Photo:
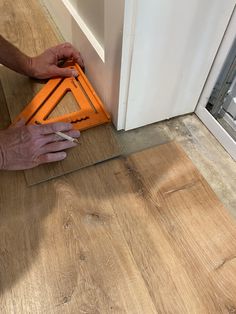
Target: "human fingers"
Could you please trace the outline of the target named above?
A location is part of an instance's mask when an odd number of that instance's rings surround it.
[[[57,77],[55,76],[64,77],[76,77],[78,76],[78,72],[74,69],[60,67],[56,65],[52,65],[50,66],[49,77]]]
[[[50,135],[45,135],[43,138],[43,143],[44,145],[50,143],[59,141],[63,141],[67,140],[65,139],[60,136],[56,134],[48,134]],[[63,132],[63,133],[73,138],[77,138],[76,139],[80,137],[80,132],[77,130],[69,130],[71,131]]]
[[[33,127],[36,127],[39,134],[43,135],[50,134],[57,132],[63,132],[70,131],[72,129],[72,125],[71,123],[57,122],[56,123],[52,123],[35,126]]]
[[[55,153],[50,153],[44,154],[39,156],[37,161],[39,166],[39,164],[49,163],[53,162],[60,161],[66,158],[67,155],[66,152],[59,152]]]
[[[40,148],[41,155],[42,154],[56,152],[62,151],[73,147],[77,146],[77,144],[73,142],[69,141],[56,141],[58,142],[54,142],[47,144]]]
[[[78,63],[81,67],[84,67],[84,62],[79,51],[75,48],[69,43],[64,43],[60,45],[59,45],[53,48],[55,49],[58,60],[63,59],[69,59],[73,58],[74,61]]]

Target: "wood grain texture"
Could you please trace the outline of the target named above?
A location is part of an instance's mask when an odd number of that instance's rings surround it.
[[[205,181],[190,161],[176,144],[172,143],[135,154],[124,161],[122,169],[113,167],[116,174],[112,183],[112,188],[115,192],[110,194],[113,207],[136,262],[148,287],[158,313],[226,313],[236,311],[236,285],[234,279],[236,268],[236,227],[235,222],[227,213]],[[117,194],[122,196],[117,198]]]
[[[1,183],[0,194],[2,207],[1,211],[0,234],[1,253],[0,257],[1,295],[1,313],[69,313],[155,313],[155,308],[150,296],[126,243],[119,225],[116,220],[110,203],[106,200],[99,202],[99,206],[104,209],[103,220],[94,212],[96,199],[90,198],[89,202],[82,201],[78,187],[83,185],[82,192],[88,193],[90,187],[82,182],[77,182],[78,186],[73,186],[66,179],[54,181],[31,188],[26,188],[21,172],[15,173],[1,173]],[[89,178],[97,185],[101,184],[101,179],[97,175],[96,178]],[[6,185],[10,186],[10,192],[6,190]]]
[[[26,188],[21,172],[13,173],[2,172],[0,183],[1,210],[0,215],[0,245],[1,313],[149,313],[198,313],[234,313],[236,309],[236,227],[235,222],[223,207],[205,181],[181,149],[174,143],[169,143],[122,158],[108,161],[44,184]]]

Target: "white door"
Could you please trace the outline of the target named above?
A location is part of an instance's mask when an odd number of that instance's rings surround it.
[[[104,103],[111,114],[115,125],[118,119],[119,86],[123,28],[124,0],[45,0],[44,2],[62,34],[65,40],[71,42],[81,53],[85,61],[86,73],[94,88]]]
[[[118,123],[118,129],[131,129],[179,115],[194,111],[226,29],[235,5],[235,0],[126,0],[125,5],[125,13],[120,96]]]

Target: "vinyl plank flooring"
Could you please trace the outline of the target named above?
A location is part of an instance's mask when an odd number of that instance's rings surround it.
[[[236,273],[236,227],[235,222],[222,205],[199,172],[178,145],[173,142],[124,157],[99,164],[37,186],[26,189],[21,171],[14,173],[1,172],[0,191],[1,204],[0,219],[0,239],[1,313],[7,313],[170,313],[233,313],[236,308],[236,285],[234,280]]]
[[[47,48],[51,46],[59,43],[61,39],[52,27],[48,18],[45,13],[40,1],[34,0],[18,0],[17,2],[13,2],[5,0],[1,0],[0,3],[1,14],[0,27],[2,36],[3,36],[27,54],[31,55],[35,55],[43,52]]]
[[[236,225],[234,220],[223,207],[207,183],[180,148],[174,143],[170,143],[134,154],[113,166],[113,179],[104,177],[104,184],[112,186],[109,194],[115,212],[135,260],[147,285],[158,313],[227,313],[236,309],[236,285],[233,278],[236,274]]]
[[[236,248],[236,227],[235,222],[227,213],[206,182],[183,152],[173,142],[159,147],[141,152],[124,159],[113,163],[113,176],[105,176],[105,166],[100,174],[108,190],[101,196],[97,193],[97,198],[102,199],[108,193],[117,217],[135,260],[147,285],[158,313],[225,313],[236,309],[236,285],[234,279],[236,268],[235,258]]]
[[[140,273],[134,261],[119,225],[114,214],[109,200],[100,200],[98,205],[96,198],[90,196],[90,185],[92,180],[92,186],[101,186],[102,178],[87,172],[78,178],[77,186],[72,185],[67,179],[60,179],[30,188],[26,187],[21,172],[1,172],[0,187],[1,210],[0,215],[0,306],[2,314],[13,313],[60,313],[64,314],[91,313],[156,313],[152,300]],[[102,222],[98,211],[103,208]],[[85,183],[82,177],[86,177]],[[90,197],[86,199],[89,192]]]

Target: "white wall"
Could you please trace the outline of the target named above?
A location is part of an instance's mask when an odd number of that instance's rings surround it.
[[[104,0],[69,0],[72,5],[84,21],[85,23],[96,38],[100,44],[104,47]]]
[[[176,1],[170,0],[126,0],[125,26],[128,31],[124,32],[122,67],[122,79],[118,128],[131,129],[175,116],[194,111],[196,105],[224,34],[235,4],[235,0],[180,0]],[[130,66],[130,72],[126,72]],[[129,66],[127,60],[131,61]]]

